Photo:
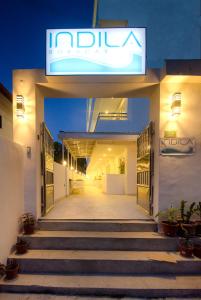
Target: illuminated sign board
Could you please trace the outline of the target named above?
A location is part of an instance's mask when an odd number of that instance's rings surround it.
[[[145,74],[146,40],[146,33],[145,28],[96,28],[94,29],[59,29],[47,30],[46,35],[46,74],[49,75],[141,75]]]

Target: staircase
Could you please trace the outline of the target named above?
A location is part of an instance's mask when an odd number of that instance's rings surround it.
[[[201,260],[196,258],[188,259],[182,257],[176,252],[179,239],[165,237],[156,232],[157,228],[156,224],[151,220],[119,221],[78,221],[56,220],[39,220],[38,229],[35,234],[22,237],[30,244],[30,249],[25,255],[10,255],[9,259],[14,258],[19,262],[21,272],[16,280],[10,281],[0,281],[0,291],[5,292],[66,294],[70,295],[113,296],[156,297],[196,297],[201,296]]]

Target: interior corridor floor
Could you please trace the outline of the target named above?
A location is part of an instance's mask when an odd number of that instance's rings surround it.
[[[65,198],[56,202],[54,208],[47,214],[46,219],[143,219],[150,219],[149,215],[142,208],[137,205],[135,196],[127,195],[107,195],[101,192],[97,187],[93,186],[85,186],[82,191]]]

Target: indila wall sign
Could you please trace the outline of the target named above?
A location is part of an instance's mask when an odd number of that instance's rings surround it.
[[[99,29],[61,29],[47,30],[46,35],[46,74],[49,75],[128,75],[141,75],[145,74],[146,50],[146,32],[145,28],[103,28]]]
[[[160,154],[168,156],[171,155],[177,156],[178,155],[191,155],[195,153],[196,140],[192,137],[185,137],[181,138],[161,138],[160,141]]]

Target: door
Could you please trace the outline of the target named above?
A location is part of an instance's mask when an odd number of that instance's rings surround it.
[[[154,186],[153,188],[154,164],[153,139],[154,130],[153,126],[153,122],[151,122],[148,127],[144,130],[137,140],[137,203],[147,211],[151,216],[153,213],[153,192]]]
[[[48,129],[45,124],[46,123],[42,123],[41,126],[41,177],[42,181],[41,188],[41,210],[42,216],[43,216],[49,212],[54,205],[54,142],[52,137]]]

